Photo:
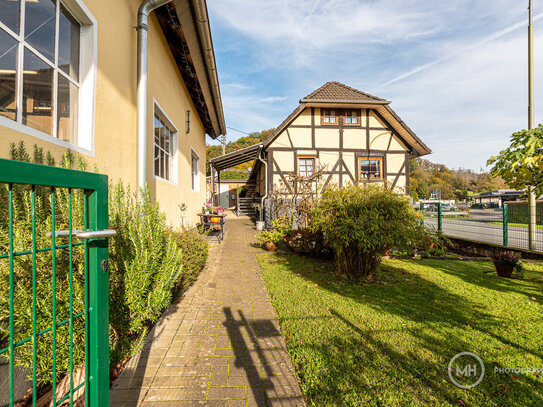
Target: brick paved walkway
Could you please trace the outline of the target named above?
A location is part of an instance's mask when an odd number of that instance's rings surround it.
[[[181,301],[170,308],[150,333],[145,347],[141,353],[132,359],[112,387],[110,395],[112,406],[228,406],[304,406],[303,399],[266,289],[254,256],[260,249],[256,247],[254,226],[248,218],[229,214],[226,225],[227,234],[223,244],[211,243],[210,258],[206,267],[196,282],[186,293]]]

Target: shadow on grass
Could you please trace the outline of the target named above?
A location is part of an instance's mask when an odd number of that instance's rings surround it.
[[[388,263],[383,265],[376,281],[364,284],[355,284],[332,275],[333,263],[291,256],[285,256],[287,269],[332,294],[315,307],[319,308],[319,328],[313,321],[311,311],[297,319],[307,320],[304,325],[297,324],[296,339],[303,338],[304,343],[287,341],[298,372],[304,381],[303,387],[307,397],[317,405],[359,405],[364,402],[373,405],[423,405],[454,404],[479,405],[542,406],[541,379],[529,373],[513,376],[493,373],[493,362],[500,359],[520,363],[524,360],[543,364],[543,356],[537,347],[530,348],[518,338],[508,339],[502,334],[504,319],[480,298],[464,295],[447,288],[446,283],[454,284],[453,279],[447,278],[438,284],[424,273],[442,273],[460,278],[463,284],[471,284],[491,290],[526,295],[526,282],[498,281],[474,268],[463,270],[454,263],[437,262],[418,263],[434,269],[415,271]],[[473,351],[484,359],[488,372],[483,382],[473,390],[463,390],[452,386],[447,376],[447,365],[452,356],[463,351]],[[331,332],[326,332],[323,338],[305,331],[322,329],[322,325],[329,325]],[[291,324],[295,318],[285,315],[281,320],[282,325]],[[325,372],[319,372],[311,365],[326,366]],[[326,318],[321,307],[325,305],[329,313]],[[534,289],[538,285],[529,283],[527,289]],[[303,296],[310,294],[300,296],[300,302],[310,301]],[[361,307],[352,308],[352,302]]]

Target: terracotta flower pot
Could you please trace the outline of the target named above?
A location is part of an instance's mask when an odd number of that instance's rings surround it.
[[[277,245],[274,243],[270,242],[266,242],[264,245],[266,250],[271,252],[275,252],[277,249]]]
[[[494,265],[496,269],[497,273],[497,276],[510,278],[512,275],[514,269],[514,265],[507,264],[494,262]]]

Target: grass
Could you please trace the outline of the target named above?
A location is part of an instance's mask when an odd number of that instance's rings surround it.
[[[543,368],[543,265],[527,264],[523,280],[498,278],[494,273],[484,273],[493,269],[492,263],[433,260],[396,260],[383,262],[374,281],[361,284],[355,284],[334,275],[334,263],[284,254],[263,254],[257,257],[308,406],[543,406],[543,372],[538,375],[531,373],[499,374],[494,372],[494,367],[526,367]],[[470,390],[457,389],[448,379],[447,366],[452,356],[463,351],[469,351],[481,356],[487,371],[481,384]]]
[[[526,223],[516,223],[508,222],[508,227],[516,227],[525,228],[527,229],[529,225]],[[493,222],[486,222],[487,224],[498,225],[503,225],[503,222],[499,222],[495,221]],[[536,224],[536,229],[543,229],[543,225],[538,224],[537,226]]]

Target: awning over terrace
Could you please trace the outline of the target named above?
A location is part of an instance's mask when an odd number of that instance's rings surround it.
[[[218,189],[220,193],[220,172],[224,170],[240,164],[258,159],[264,144],[256,144],[227,154],[210,159],[211,177],[212,181],[211,196],[211,200],[216,206],[215,195],[216,190],[215,185],[215,172],[217,172],[217,181],[219,186]]]
[[[228,168],[250,161],[257,159],[263,146],[262,144],[256,144],[227,154],[210,159],[210,161],[212,168],[219,172]]]

